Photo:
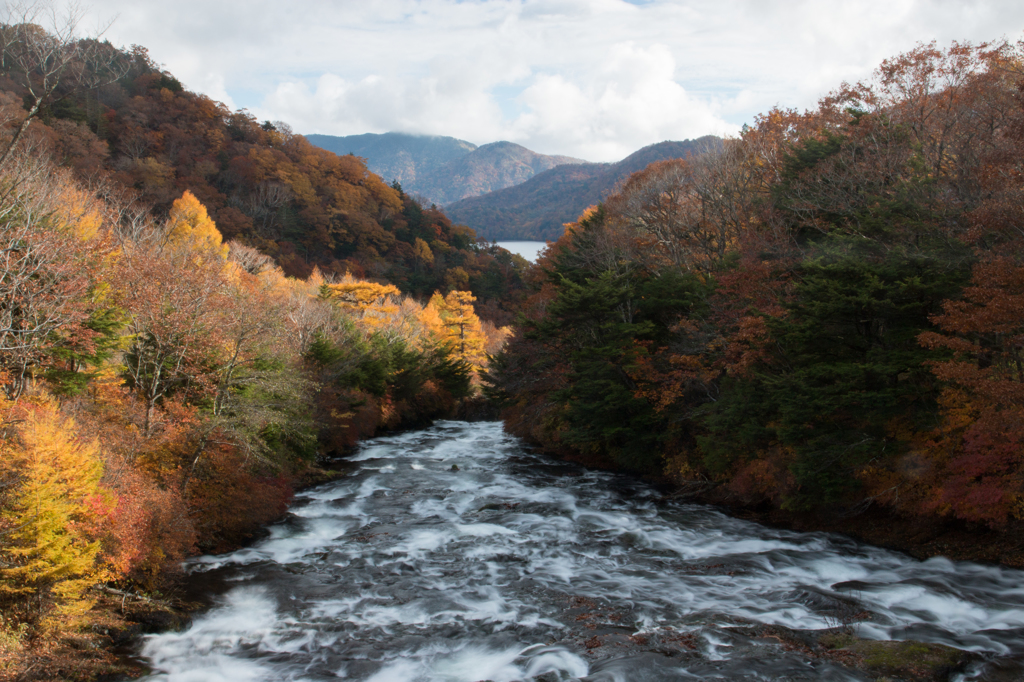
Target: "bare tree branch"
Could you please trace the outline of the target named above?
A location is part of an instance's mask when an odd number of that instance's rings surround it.
[[[122,64],[117,50],[97,40],[106,29],[89,38],[77,38],[77,30],[85,11],[78,5],[71,4],[59,10],[43,2],[8,3],[0,15],[0,71],[25,90],[25,110],[19,117],[0,120],[0,125],[13,126],[14,132],[0,156],[0,168],[6,165],[32,122],[44,108],[74,92],[93,89],[118,80],[127,71],[127,64]]]

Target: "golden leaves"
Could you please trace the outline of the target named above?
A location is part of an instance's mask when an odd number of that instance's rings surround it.
[[[186,190],[181,197],[173,203],[166,228],[166,238],[169,244],[192,251],[209,253],[224,260],[228,256],[228,246],[222,243],[222,237],[214,222],[209,216],[205,207],[190,191]]]
[[[50,592],[57,598],[59,614],[72,619],[84,613],[92,605],[85,592],[101,578],[98,562],[100,543],[94,533],[99,521],[113,510],[109,494],[100,484],[103,468],[97,443],[78,439],[73,420],[61,416],[54,405],[45,400],[19,406],[17,437],[3,444],[3,476],[17,484],[5,503],[2,517],[8,527],[4,551],[6,567],[0,570],[0,593],[11,595]]]

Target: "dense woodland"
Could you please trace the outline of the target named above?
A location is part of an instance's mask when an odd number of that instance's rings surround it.
[[[509,331],[492,323],[508,318],[526,261],[477,241],[469,228],[454,226],[436,209],[422,207],[352,157],[323,152],[281,126],[258,122],[184,89],[137,48],[127,52],[26,23],[0,26],[0,678],[53,679],[84,676],[107,655],[82,638],[104,631],[111,614],[122,613],[138,591],[152,595],[173,586],[183,558],[245,543],[261,525],[282,515],[295,487],[330,474],[320,467],[374,432],[428,423],[453,412]],[[96,601],[115,593],[121,607],[100,611]]]
[[[629,178],[619,191],[581,216],[547,252],[533,278],[521,326],[491,369],[495,397],[503,401],[507,428],[555,452],[648,474],[668,474],[688,490],[736,503],[856,514],[872,506],[929,519],[951,518],[1001,529],[1024,515],[1024,45],[954,45],[944,50],[928,44],[882,63],[871,81],[844,86],[824,97],[814,111],[771,110],[714,154],[656,163]]]

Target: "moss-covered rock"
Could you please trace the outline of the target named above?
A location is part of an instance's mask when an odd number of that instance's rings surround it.
[[[860,639],[846,633],[837,633],[823,636],[820,641],[823,646],[838,654],[854,655],[857,666],[876,678],[896,681],[925,681],[946,682],[952,674],[961,670],[971,661],[977,658],[975,654],[939,644],[910,641],[877,641]]]

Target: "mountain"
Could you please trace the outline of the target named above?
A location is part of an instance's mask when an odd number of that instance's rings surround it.
[[[428,179],[424,178],[418,183],[419,187],[413,191],[428,197],[436,203],[446,205],[459,200],[514,186],[526,181],[539,173],[563,164],[581,164],[587,162],[567,156],[550,156],[537,153],[517,144],[509,142],[496,142],[479,147],[468,154],[443,165]]]
[[[536,175],[521,184],[485,194],[460,200],[445,207],[445,211],[452,220],[472,227],[479,236],[492,240],[555,240],[563,233],[563,224],[575,220],[585,208],[599,202],[624,179],[655,161],[698,154],[722,144],[719,137],[705,136],[694,140],[661,142],[644,148],[616,163],[587,163],[557,166]]]
[[[517,185],[544,171],[563,164],[581,164],[586,162],[572,157],[542,155],[512,142],[497,142],[477,147],[469,142],[450,137],[418,136],[400,133],[386,133],[342,137],[314,134],[305,136],[313,144],[338,154],[352,153],[366,159],[368,168],[387,180],[397,180],[406,192],[424,197],[429,202],[441,205]]]
[[[351,153],[367,160],[368,168],[389,182],[397,179],[406,191],[416,193],[418,184],[423,178],[431,178],[439,168],[476,150],[477,146],[469,142],[451,137],[435,136],[421,136],[402,133],[387,133],[383,134],[365,134],[339,137],[330,135],[312,134],[303,136],[312,144],[340,155]]]

